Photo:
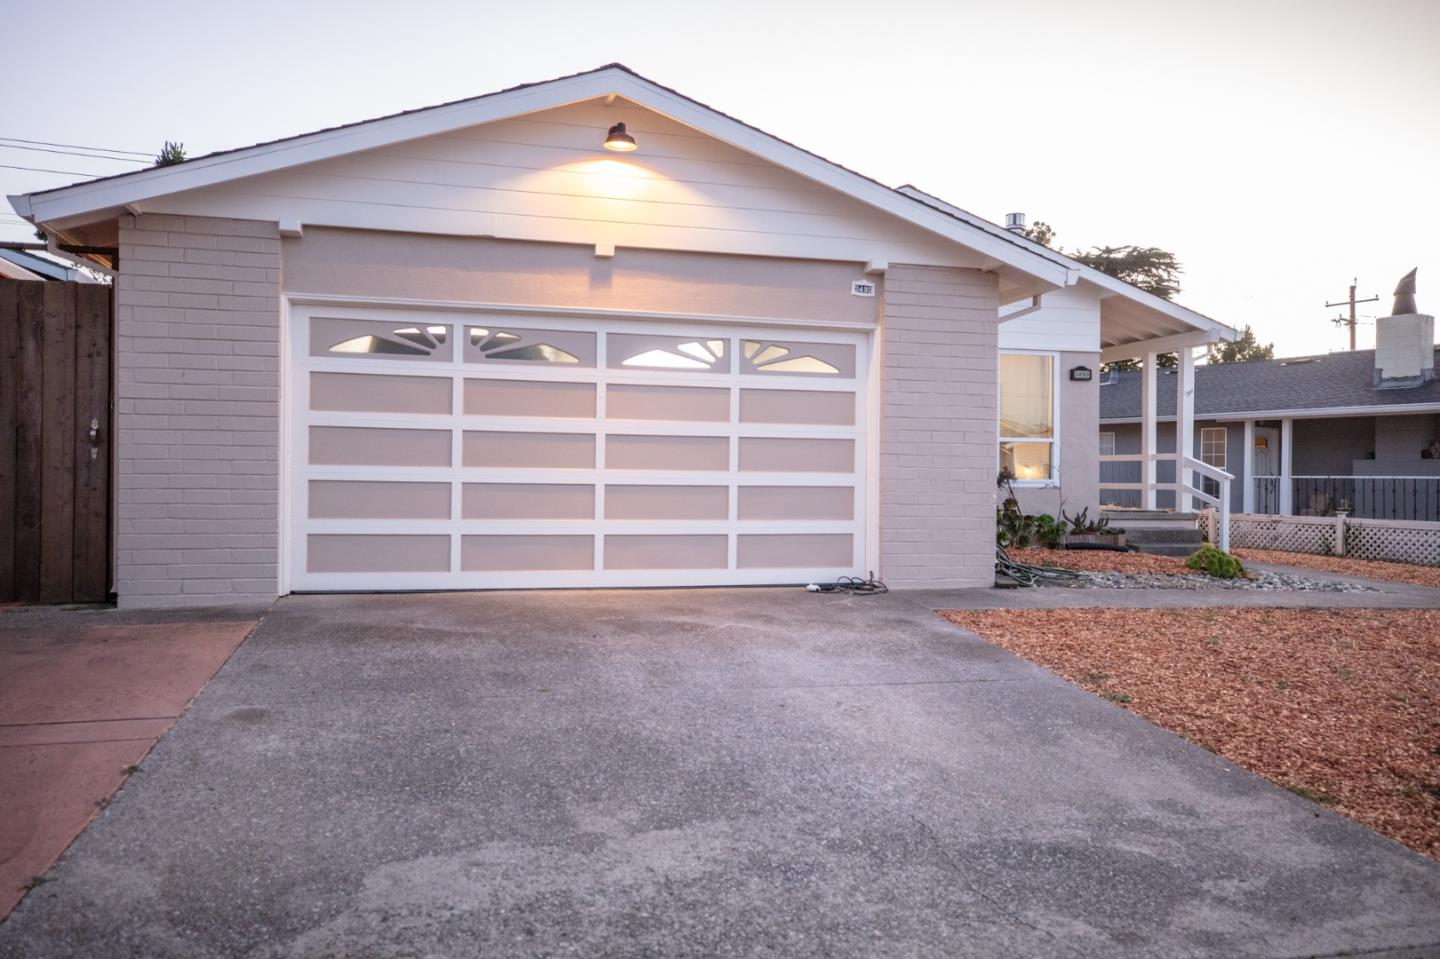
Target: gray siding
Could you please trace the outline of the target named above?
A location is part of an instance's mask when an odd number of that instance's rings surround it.
[[[146,215],[120,218],[120,275],[116,282],[116,586],[122,606],[211,605],[272,599],[277,593],[280,243],[275,224],[192,217]]]
[[[986,585],[993,582],[998,352],[998,297],[995,275],[962,269],[892,266],[885,278],[883,301],[883,379],[880,448],[880,509],[882,573],[891,585],[946,587]]]

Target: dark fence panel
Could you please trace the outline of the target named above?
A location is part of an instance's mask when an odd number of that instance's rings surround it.
[[[32,281],[0,281],[0,601],[45,602],[99,601],[108,596],[110,567],[111,288],[105,285]]]

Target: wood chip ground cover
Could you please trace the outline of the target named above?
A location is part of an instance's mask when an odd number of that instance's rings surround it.
[[[1171,575],[1206,575],[1202,572],[1185,567],[1184,559],[1143,553],[1106,550],[1055,550],[1036,547],[1009,551],[1013,560],[1031,565],[1056,567],[1085,572],[1108,572]]]
[[[1235,555],[1243,560],[1309,568],[1341,575],[1354,576],[1440,588],[1440,568],[1393,562],[1316,555],[1282,551],[1244,548],[1232,550]]]
[[[1215,608],[1151,610],[944,610],[945,618],[1305,797],[1324,804],[1431,857],[1440,859],[1440,610],[1297,610]]]

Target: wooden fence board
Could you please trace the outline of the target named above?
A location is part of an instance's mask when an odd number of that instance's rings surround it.
[[[15,536],[17,379],[15,375],[18,345],[18,283],[0,283],[0,602],[15,601]]]
[[[15,589],[17,600],[37,602],[40,592],[41,513],[41,441],[42,437],[41,394],[44,305],[44,283],[32,281],[18,283],[18,336],[16,376],[17,390],[15,548]]]
[[[73,599],[77,601],[103,601],[109,593],[109,557],[111,392],[110,288],[97,284],[84,284],[75,286],[76,316],[75,415],[74,562]],[[92,424],[98,424],[95,442],[90,441]]]
[[[75,303],[74,284],[45,281],[42,392],[42,455],[40,597],[42,602],[64,602],[71,598],[73,591],[73,572],[75,444]]]

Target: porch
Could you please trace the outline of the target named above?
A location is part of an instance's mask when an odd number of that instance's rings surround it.
[[[1172,518],[1165,524],[1178,528],[1195,528],[1199,510],[1214,509],[1218,515],[1216,545],[1228,551],[1234,475],[1219,465],[1202,449],[1197,449],[1195,410],[1195,349],[1220,338],[1214,334],[1197,333],[1108,347],[1102,351],[1102,362],[1139,358],[1141,365],[1141,409],[1137,452],[1122,452],[1112,443],[1102,447],[1099,457],[1100,502],[1113,525],[1125,526],[1127,516],[1143,516],[1151,527],[1168,513]],[[1174,391],[1176,415],[1168,431],[1174,438],[1169,450],[1162,449],[1159,409],[1162,385]],[[1174,369],[1161,369],[1160,356],[1173,351],[1177,357]],[[1145,350],[1135,357],[1137,346]]]

